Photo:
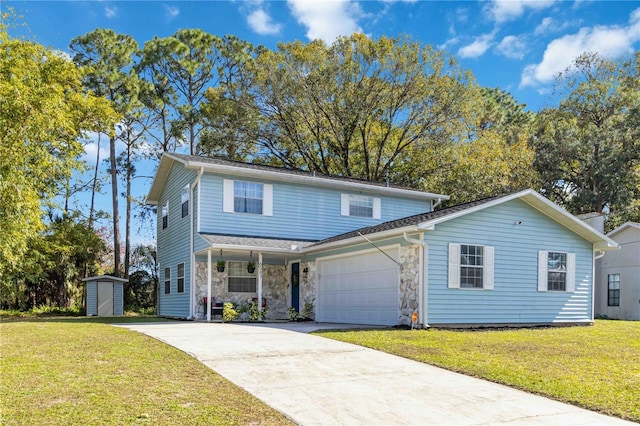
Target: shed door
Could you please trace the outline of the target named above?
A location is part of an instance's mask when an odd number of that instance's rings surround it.
[[[114,307],[113,303],[114,297],[113,286],[113,282],[98,282],[98,298],[97,296],[98,303],[97,316],[113,316],[114,312],[113,307]]]
[[[397,325],[399,314],[398,290],[399,274],[398,265],[384,254],[377,250],[369,253],[352,255],[326,260],[319,260],[317,268],[319,274],[318,283],[318,302],[317,321],[325,322],[380,325]],[[397,261],[398,257],[398,249],[384,250],[389,256]]]

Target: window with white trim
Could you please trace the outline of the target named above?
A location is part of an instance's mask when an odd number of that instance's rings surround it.
[[[182,189],[181,196],[181,202],[182,218],[186,217],[189,213],[189,209],[190,189],[189,184],[188,184]]]
[[[171,278],[170,267],[166,267],[164,270],[164,293],[166,294],[170,294],[171,285],[170,276]]]
[[[228,292],[233,292],[256,293],[256,275],[255,270],[252,274],[248,272],[248,262],[229,261],[228,264],[229,271],[228,276]]]
[[[620,274],[608,274],[608,306],[612,306],[615,307],[620,305]]]
[[[168,224],[169,202],[167,200],[163,206],[162,205],[161,211],[162,225],[162,229],[166,229],[168,226]]]
[[[185,275],[185,263],[181,263],[177,265],[177,292],[179,293],[183,293],[184,291]]]
[[[225,179],[223,183],[223,211],[230,213],[243,213],[269,216],[273,216],[273,185],[260,183]]]
[[[449,267],[448,288],[471,289],[478,289],[491,290],[494,286],[494,247],[468,244],[449,243]]]
[[[539,251],[538,268],[538,291],[561,292],[575,292],[575,254],[571,253],[556,251]]]
[[[341,215],[345,216],[381,219],[381,199],[378,197],[356,194],[341,194]]]

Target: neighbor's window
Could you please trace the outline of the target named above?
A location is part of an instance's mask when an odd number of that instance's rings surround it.
[[[168,201],[162,206],[161,210],[162,224],[162,229],[166,229],[168,225],[168,219],[169,205]]]
[[[182,293],[184,292],[185,272],[185,263],[181,263],[177,265],[177,291],[178,293]]]
[[[460,288],[483,288],[484,254],[484,250],[483,246],[467,245],[460,245]]]
[[[246,182],[242,181],[234,181],[234,212],[244,213],[259,214],[263,214],[263,185],[259,183]]]
[[[608,274],[608,306],[619,306],[620,302],[620,274]]]
[[[181,195],[182,215],[183,218],[189,214],[189,203],[190,191],[188,183],[185,187],[183,187]]]
[[[228,280],[228,292],[237,292],[256,293],[256,273],[249,273],[247,269],[247,262],[239,262],[229,261],[228,264],[229,271]]]
[[[567,275],[567,253],[555,252],[549,252],[547,259],[547,287],[548,291],[566,291]]]
[[[166,294],[170,294],[171,281],[170,280],[171,275],[170,271],[170,267],[166,267],[164,270],[164,293]]]

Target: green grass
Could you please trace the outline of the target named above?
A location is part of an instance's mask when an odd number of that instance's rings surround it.
[[[477,377],[500,383],[618,417],[640,422],[640,322],[598,320],[594,326],[479,331],[425,330],[373,330],[316,332],[323,336],[383,351]]]
[[[3,318],[0,327],[0,424],[7,425],[44,424],[49,425],[114,425],[131,424],[160,425],[259,424],[270,425],[291,424],[282,415],[215,373],[188,355],[147,336],[105,324],[111,322],[158,321],[152,317],[96,318]]]

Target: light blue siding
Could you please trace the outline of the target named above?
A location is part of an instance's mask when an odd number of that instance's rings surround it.
[[[97,281],[89,281],[85,284],[87,285],[86,300],[86,316],[93,316],[97,315]]]
[[[114,316],[120,316],[124,314],[123,305],[124,301],[123,300],[123,282],[114,282],[113,293],[113,311]]]
[[[165,316],[186,318],[190,315],[189,308],[191,266],[190,259],[190,222],[193,216],[193,212],[189,210],[189,215],[183,218],[181,204],[181,193],[184,186],[193,183],[196,177],[196,171],[185,169],[181,163],[174,162],[158,204],[157,237],[157,247],[160,276],[159,300],[158,315]],[[177,266],[180,262],[185,264],[185,287],[183,293],[177,293]],[[171,294],[164,294],[164,270],[167,266],[171,268]],[[169,200],[168,225],[167,229],[162,229],[161,209],[167,200]]]
[[[281,182],[261,181],[273,185],[273,216],[266,216],[241,213],[223,213],[223,180],[235,177],[206,174],[202,178],[201,199],[201,232],[233,235],[269,237],[296,240],[318,240],[356,229],[411,215],[430,211],[430,202],[385,196],[357,191],[352,192],[336,189],[316,187]],[[377,219],[341,216],[341,193],[363,194],[381,198],[381,219]]]
[[[592,279],[592,244],[580,237],[519,200],[514,200],[437,225],[435,231],[425,233],[425,241],[428,245],[428,323],[435,324],[542,323],[584,321],[591,321]],[[494,290],[448,289],[448,246],[450,242],[457,243],[493,246],[495,250],[494,271]],[[540,292],[537,287],[538,277],[538,250],[576,253],[576,292]]]

